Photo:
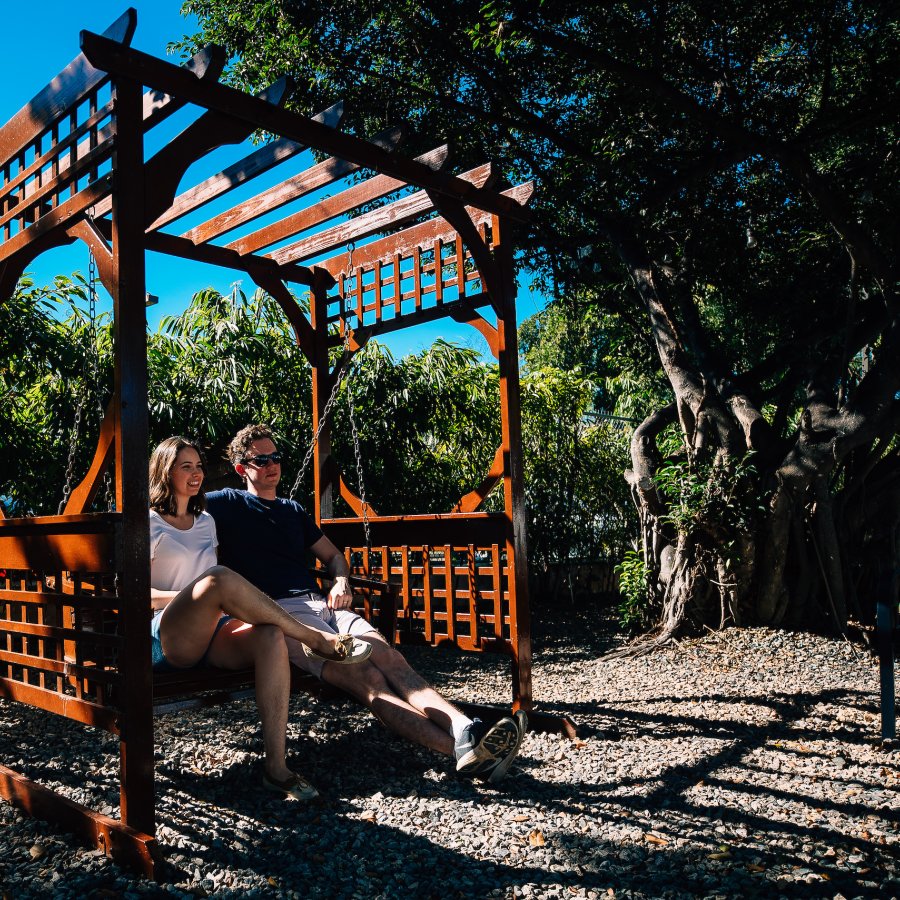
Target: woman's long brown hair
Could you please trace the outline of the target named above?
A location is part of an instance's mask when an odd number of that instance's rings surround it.
[[[149,494],[150,508],[161,514],[177,515],[177,502],[171,484],[171,474],[179,452],[185,448],[191,448],[197,451],[202,466],[205,472],[206,464],[203,452],[197,443],[183,436],[173,436],[162,441],[152,452],[149,463]],[[205,508],[205,496],[202,484],[200,492],[188,501],[188,511],[197,517]]]

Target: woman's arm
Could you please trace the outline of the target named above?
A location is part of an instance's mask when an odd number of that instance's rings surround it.
[[[151,587],[151,608],[154,610],[160,610],[166,607],[171,600],[178,594],[178,591],[166,591],[157,589]]]

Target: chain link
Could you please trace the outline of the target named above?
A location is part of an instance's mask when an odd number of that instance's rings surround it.
[[[346,289],[346,282],[353,273],[353,255],[356,245],[351,241],[347,246],[347,262],[344,278],[345,293],[342,299],[341,324],[343,331],[342,357],[338,365],[334,384],[289,495],[292,500],[304,478],[322,430],[336,401],[340,386],[349,374],[351,367],[350,339],[351,331],[349,321],[352,308],[352,299]],[[351,381],[347,379],[347,399],[363,518],[366,547],[371,551],[371,542],[370,527],[362,468],[362,460],[357,426],[355,420]]]
[[[347,402],[355,457],[363,520],[366,548],[371,552],[371,543],[370,526],[368,516],[368,504],[366,498],[362,467],[362,459],[357,428],[355,418],[351,383],[348,379],[347,386]]]
[[[59,505],[59,514],[63,513],[71,494],[75,471],[75,457],[83,416],[83,412],[90,391],[93,390],[98,416],[98,425],[103,421],[105,410],[101,399],[99,357],[100,353],[97,323],[97,267],[94,253],[89,252],[87,349],[82,358],[81,387],[82,392],[77,403],[68,458],[62,499]],[[108,467],[104,474],[105,497],[108,511],[116,509],[111,474]],[[93,219],[93,206],[86,214],[89,220]]]
[[[62,498],[59,504],[58,514],[62,515],[68,502],[71,493],[74,474],[74,468],[76,448],[80,432],[80,428],[82,416],[82,403],[79,403],[76,409],[70,444],[68,459]]]

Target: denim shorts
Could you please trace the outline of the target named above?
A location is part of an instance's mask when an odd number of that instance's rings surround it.
[[[160,625],[163,609],[154,612],[151,622],[151,640],[152,668],[156,671],[178,671],[187,668],[198,668],[207,665],[206,658],[213,640],[220,629],[234,617],[225,615],[220,618],[217,624],[206,651],[201,659],[191,667],[179,667],[172,664],[165,658],[160,637]]]

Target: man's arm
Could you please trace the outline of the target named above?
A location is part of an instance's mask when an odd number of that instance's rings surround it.
[[[312,553],[327,567],[329,574],[333,580],[333,585],[328,596],[328,604],[330,608],[337,609],[349,608],[352,604],[352,593],[348,579],[350,572],[346,559],[340,551],[327,537],[323,536],[311,546]]]

